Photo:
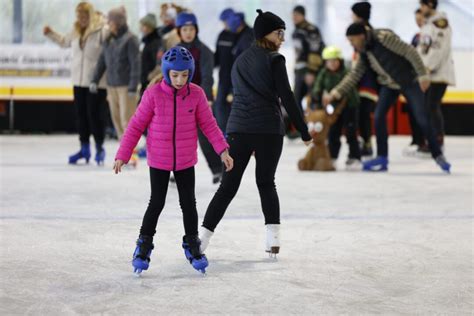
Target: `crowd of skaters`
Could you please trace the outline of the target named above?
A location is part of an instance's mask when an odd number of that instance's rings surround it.
[[[330,103],[345,103],[346,107],[329,134],[328,143],[332,159],[337,160],[341,143],[341,135],[344,131],[350,148],[346,163],[347,169],[388,170],[388,152],[386,114],[399,95],[403,94],[407,100],[413,139],[411,145],[405,151],[406,155],[425,156],[429,152],[444,171],[449,171],[450,166],[443,154],[444,144],[444,127],[441,109],[441,101],[447,86],[454,84],[454,69],[451,50],[451,29],[446,15],[437,10],[438,0],[420,0],[420,7],[415,13],[417,23],[420,28],[412,42],[412,47],[400,40],[393,31],[375,27],[370,23],[371,7],[369,2],[356,2],[351,6],[352,16],[346,35],[354,49],[351,64],[347,65],[339,48],[324,42],[323,35],[317,26],[307,21],[305,8],[299,5],[293,8],[294,31],[291,38],[295,49],[294,96],[301,111],[323,108]],[[191,10],[172,3],[165,3],[160,6],[159,18],[152,12],[140,19],[141,40],[129,30],[125,7],[112,8],[106,15],[96,11],[89,2],[80,2],[76,7],[76,20],[70,33],[60,34],[46,25],[44,34],[62,47],[72,47],[72,77],[74,89],[74,101],[77,110],[80,150],[69,157],[70,164],[84,158],[88,163],[91,155],[89,138],[93,134],[96,150],[95,161],[102,165],[105,158],[104,141],[106,118],[105,112],[109,111],[117,137],[121,138],[146,88],[162,79],[160,60],[165,52],[177,45],[187,48],[196,60],[196,70],[192,82],[203,88],[219,127],[225,135],[234,96],[231,76],[232,66],[239,55],[255,43],[255,33],[245,20],[245,15],[230,8],[223,10],[218,18],[224,26],[218,37],[215,48],[210,48],[200,41],[198,17]],[[218,183],[222,176],[222,163],[203,134],[199,132],[199,143],[211,171],[213,183]],[[301,135],[288,119],[286,123],[286,135],[291,138]],[[146,148],[137,148],[131,162],[136,164],[138,157],[146,157]],[[373,112],[377,151],[373,150],[371,116]],[[217,94],[213,92],[214,81],[212,73],[218,67]]]

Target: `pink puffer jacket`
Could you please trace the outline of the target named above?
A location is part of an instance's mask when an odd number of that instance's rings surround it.
[[[193,167],[197,162],[197,128],[199,127],[212,145],[215,151],[219,155],[229,147],[211,112],[205,93],[200,87],[192,83],[178,90],[170,86],[164,80],[146,90],[136,111],[128,125],[115,158],[128,162],[144,130],[148,128],[146,144],[148,166],[155,168],[170,171],[177,171]]]

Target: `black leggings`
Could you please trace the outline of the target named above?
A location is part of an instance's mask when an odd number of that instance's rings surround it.
[[[91,134],[93,135],[96,145],[100,148],[103,144],[105,135],[105,122],[106,94],[106,89],[99,89],[98,92],[94,94],[89,92],[89,88],[74,86],[74,103],[76,108],[78,121],[78,128],[80,141],[82,144],[89,143],[89,139]]]
[[[280,211],[279,200],[275,184],[275,175],[278,163],[281,155],[283,144],[283,136],[279,135],[263,134],[230,134],[228,137],[228,142],[230,146],[229,152],[234,161],[234,168],[229,172],[224,172],[221,184],[218,190],[210,203],[204,218],[203,226],[209,230],[213,231],[220,221],[232,200],[235,196],[240,185],[242,177],[253,152],[255,152],[256,166],[256,179],[261,201],[261,205],[265,219],[266,224],[280,224]]]
[[[148,207],[144,216],[140,233],[141,235],[154,236],[156,232],[157,221],[164,207],[167,193],[170,175],[170,171],[166,171],[149,167],[150,169],[151,195]],[[198,235],[198,215],[196,207],[195,188],[195,171],[193,167],[183,170],[174,172],[179,195],[179,200],[183,215],[184,228],[186,235]]]

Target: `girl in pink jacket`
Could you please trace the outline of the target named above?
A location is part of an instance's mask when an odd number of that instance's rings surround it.
[[[195,174],[194,167],[197,162],[197,128],[201,129],[223,161],[227,172],[233,168],[233,161],[228,152],[229,147],[210,110],[205,93],[199,86],[190,83],[195,70],[194,60],[190,52],[182,47],[173,47],[162,56],[162,64],[163,80],[146,90],[140,103],[126,130],[115,158],[114,173],[120,172],[123,165],[128,162],[144,130],[148,127],[147,145],[147,160],[150,168],[151,198],[143,220],[133,259],[134,272],[138,274],[148,269],[158,217],[164,207],[171,170],[175,177],[179,195],[179,199],[183,214],[185,234],[182,244],[186,257],[195,269],[204,273],[208,264],[206,256],[200,251],[200,241],[198,237],[198,216],[195,195]]]

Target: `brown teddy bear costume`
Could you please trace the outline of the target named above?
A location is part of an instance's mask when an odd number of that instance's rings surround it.
[[[327,139],[330,127],[332,125],[336,122],[346,105],[346,100],[342,100],[339,106],[334,111],[334,106],[330,105],[327,106],[323,109],[309,110],[306,117],[308,124],[309,132],[313,139],[313,143],[303,159],[299,160],[298,165],[299,170],[304,171],[335,171],[327,145]]]

